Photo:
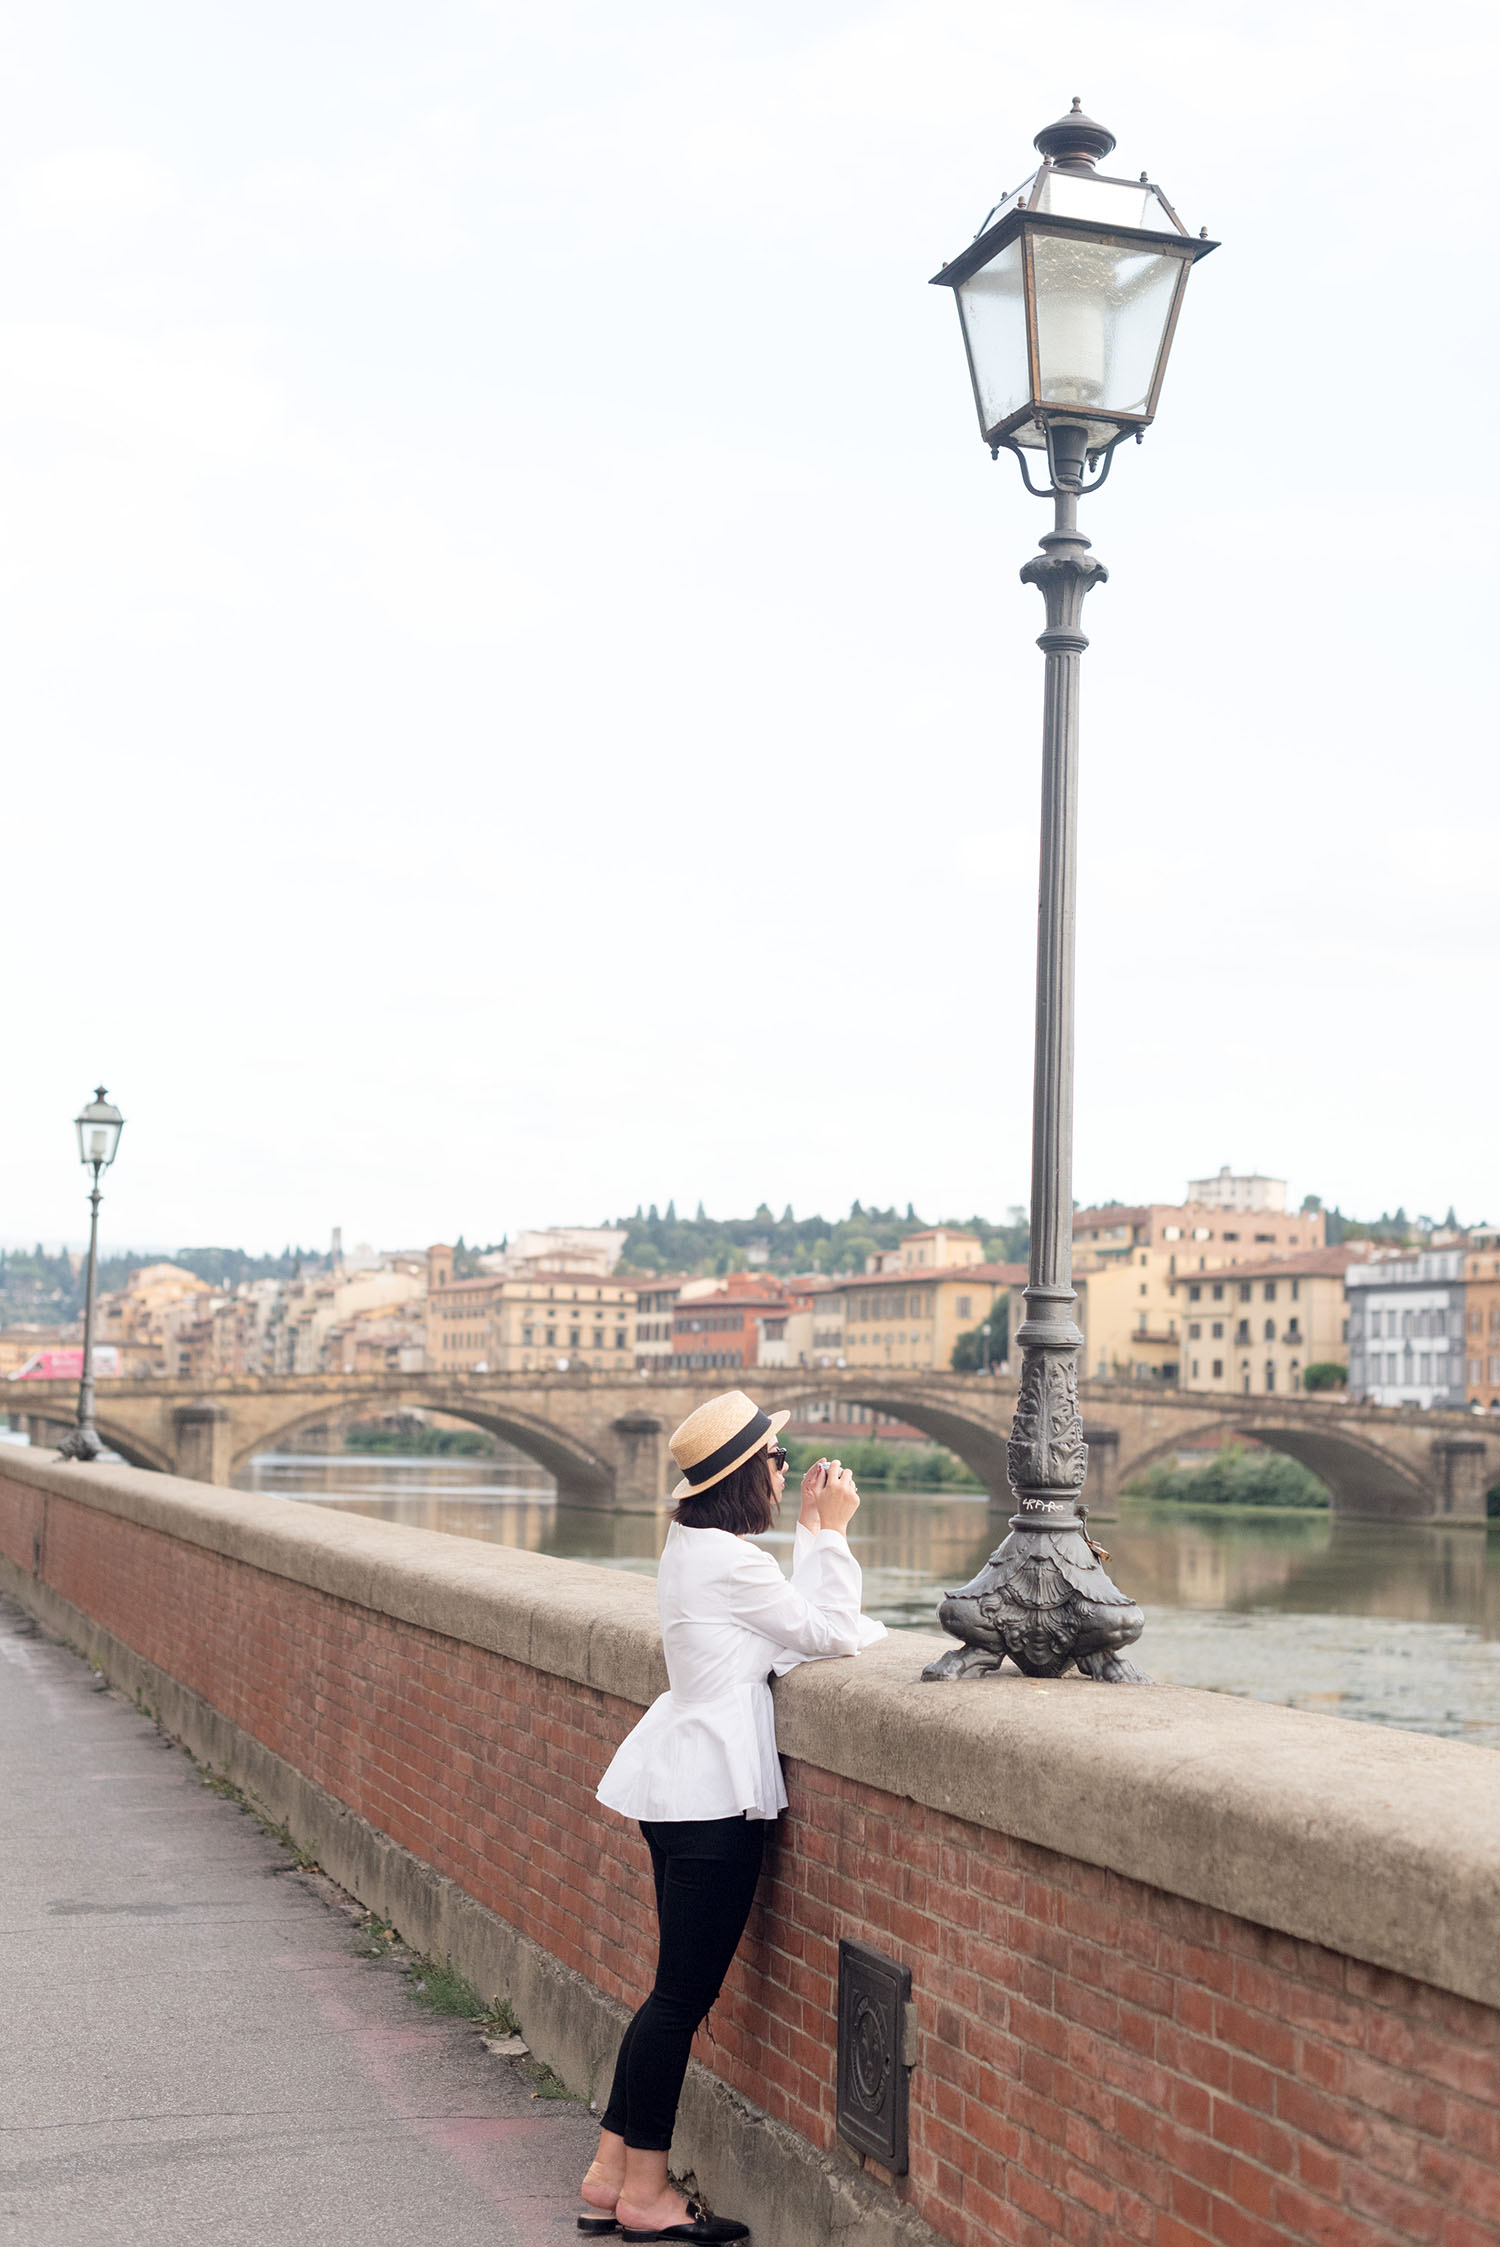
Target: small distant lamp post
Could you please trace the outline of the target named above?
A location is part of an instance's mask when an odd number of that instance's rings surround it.
[[[990,213],[971,247],[934,277],[957,301],[982,436],[994,454],[1013,452],[1029,492],[1054,499],[1055,523],[1020,576],[1042,592],[1046,605],[1040,890],[1037,964],[1030,1261],[1025,1320],[1012,1340],[1022,1352],[1019,1392],[1007,1453],[1015,1509],[1008,1536],[972,1583],[940,1603],[938,1622],[962,1643],[923,1672],[943,1680],[998,1670],[1006,1654],[1028,1675],[1056,1676],[1072,1665],[1098,1681],[1135,1682],[1142,1675],[1123,1654],[1145,1627],[1141,1610],[1106,1576],[1082,1500],[1088,1462],[1076,1387],[1082,1336],[1072,1317],[1072,1137],[1079,683],[1082,598],[1108,575],[1077,528],[1077,498],[1104,482],[1119,443],[1151,425],[1191,265],[1218,245],[1189,235],[1157,186],[1097,174],[1116,141],[1074,102],[1072,113],[1035,136],[1042,167]],[[1029,462],[1045,462],[1049,481],[1033,483]]]
[[[94,1426],[94,1368],[93,1359],[97,1266],[98,1213],[101,1198],[100,1175],[114,1160],[125,1119],[107,1099],[104,1086],[98,1086],[92,1103],[75,1118],[81,1162],[92,1170],[90,1239],[86,1276],[83,1355],[76,1423],[59,1446],[60,1455],[81,1461],[95,1460],[105,1448]]]

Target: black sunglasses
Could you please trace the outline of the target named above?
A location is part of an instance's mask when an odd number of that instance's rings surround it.
[[[776,1469],[784,1471],[788,1464],[789,1455],[781,1445],[768,1447],[767,1456],[771,1463]]]

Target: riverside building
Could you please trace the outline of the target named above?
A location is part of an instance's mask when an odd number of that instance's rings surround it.
[[[636,1285],[616,1280],[594,1280],[575,1272],[537,1270],[520,1277],[490,1275],[446,1282],[430,1289],[427,1300],[427,1370],[449,1374],[585,1369],[626,1375],[634,1369]]]
[[[768,1334],[784,1346],[775,1362],[785,1362],[786,1323],[795,1306],[789,1290],[759,1274],[731,1273],[709,1291],[680,1294],[674,1313],[671,1366],[674,1371],[729,1371],[754,1367],[763,1362],[761,1349]]]
[[[1074,1315],[1087,1340],[1081,1367],[1088,1377],[1179,1382],[1184,1350],[1181,1280],[1209,1272],[1289,1258],[1325,1246],[1325,1222],[1322,1210],[1287,1211],[1283,1206],[1251,1207],[1252,1190],[1278,1189],[1284,1203],[1284,1183],[1255,1174],[1242,1178],[1221,1173],[1222,1198],[1213,1202],[1194,1197],[1179,1205],[1106,1205],[1076,1213],[1074,1220],[1074,1276],[1079,1298]],[[1195,1196],[1216,1182],[1194,1181]]]
[[[1181,1324],[1181,1387],[1222,1394],[1297,1393],[1309,1363],[1349,1363],[1346,1276],[1364,1252],[1360,1248],[1342,1245],[1170,1281]]]
[[[1465,1256],[1465,1327],[1466,1387],[1469,1405],[1500,1414],[1500,1232],[1471,1234]]]
[[[1347,1275],[1350,1329],[1350,1393],[1359,1400],[1381,1404],[1460,1408],[1467,1401],[1465,1248],[1457,1247],[1398,1255],[1352,1267]]]
[[[637,1282],[635,1362],[638,1372],[671,1371],[674,1351],[673,1338],[675,1312],[679,1296],[687,1282],[683,1276],[657,1275]]]
[[[985,1322],[996,1300],[1008,1297],[1026,1281],[1026,1269],[1018,1265],[985,1263],[979,1236],[954,1228],[936,1228],[904,1235],[896,1250],[879,1261],[895,1266],[836,1283],[818,1299],[814,1329],[827,1314],[823,1308],[835,1293],[842,1300],[843,1362],[852,1368],[873,1367],[895,1370],[948,1370],[958,1337]]]

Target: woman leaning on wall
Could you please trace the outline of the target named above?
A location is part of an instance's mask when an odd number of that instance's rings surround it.
[[[790,1581],[754,1538],[773,1526],[782,1496],[788,1455],[776,1440],[788,1414],[767,1415],[738,1390],[704,1404],[675,1431],[669,1449],[682,1474],[656,1584],[669,1686],[621,1744],[597,1791],[603,1806],[639,1821],[650,1855],[660,1935],[654,1986],[622,2039],[596,2157],[583,2180],[579,2230],[634,2242],[743,2240],[749,2233],[743,2222],[708,2215],[668,2184],[668,2156],[692,2038],[714,2003],[743,1933],[760,1871],[766,1830],[787,1802],[776,1746],[770,1678],[808,1660],[855,1654],[885,1630],[861,1614],[861,1573],[845,1535],[859,1501],[853,1477],[837,1460],[819,1462],[803,1480]]]

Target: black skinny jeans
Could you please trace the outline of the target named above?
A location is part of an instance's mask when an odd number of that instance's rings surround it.
[[[658,1964],[652,1991],[629,2025],[620,2048],[603,2128],[623,2137],[628,2148],[668,2151],[693,2036],[715,2001],[746,1924],[761,1865],[767,1821],[740,1817],[708,1821],[641,1823],[652,1861],[660,1932]]]

